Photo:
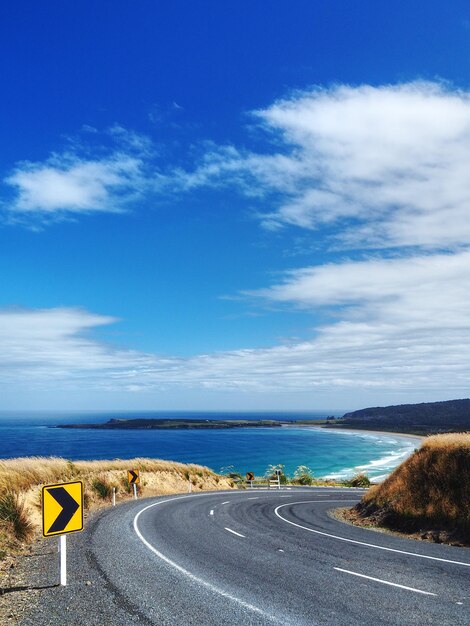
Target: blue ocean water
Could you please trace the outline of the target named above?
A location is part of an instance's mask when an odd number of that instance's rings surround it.
[[[299,465],[308,465],[317,477],[345,477],[364,470],[371,478],[383,477],[408,456],[418,445],[416,440],[397,435],[351,431],[326,430],[317,427],[289,426],[278,428],[240,428],[228,430],[124,430],[118,431],[50,428],[57,424],[102,422],[119,417],[148,417],[224,419],[263,419],[274,418],[287,420],[320,418],[332,413],[248,413],[154,412],[112,413],[94,412],[90,413],[18,414],[4,414],[0,416],[0,458],[12,458],[22,456],[59,456],[73,460],[147,457],[202,464],[216,471],[230,467],[239,472],[253,471],[258,475],[263,475],[268,465],[284,464],[286,473],[292,474]]]

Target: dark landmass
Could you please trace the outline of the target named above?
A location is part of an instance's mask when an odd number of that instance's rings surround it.
[[[55,428],[88,429],[103,429],[116,430],[139,429],[222,429],[246,427],[279,427],[294,423],[290,421],[270,420],[211,420],[189,419],[167,419],[163,418],[157,419],[135,418],[137,419],[112,419],[104,423],[70,424],[66,424],[55,426]]]
[[[268,419],[256,420],[234,419],[182,419],[158,418],[112,419],[104,423],[90,424],[66,424],[55,426],[56,428],[107,429],[119,430],[134,429],[217,429],[273,427],[280,427],[289,425],[304,426],[319,426],[329,428],[347,428],[361,430],[371,430],[420,435],[470,431],[470,398],[439,402],[396,405],[384,407],[373,407],[346,413],[340,419],[332,416],[322,419]]]
[[[460,399],[448,401],[426,403],[397,405],[384,407],[372,407],[347,413],[340,419],[330,423],[327,427],[338,428],[346,428],[395,432],[423,435],[439,433],[470,431],[470,399]]]

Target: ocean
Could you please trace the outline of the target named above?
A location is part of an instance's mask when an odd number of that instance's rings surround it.
[[[72,460],[81,460],[147,457],[206,465],[216,471],[253,471],[257,475],[263,475],[268,465],[283,464],[287,474],[292,475],[299,465],[308,465],[316,477],[345,478],[359,472],[366,472],[371,479],[382,479],[411,454],[419,444],[417,440],[400,435],[323,429],[318,427],[290,426],[279,428],[239,428],[227,430],[79,430],[50,428],[56,424],[101,422],[120,417],[224,419],[318,419],[334,413],[321,412],[285,413],[258,413],[146,412],[130,412],[44,413],[4,413],[0,415],[0,459],[24,456],[59,456]]]

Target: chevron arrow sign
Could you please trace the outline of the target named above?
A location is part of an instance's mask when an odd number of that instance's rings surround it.
[[[58,535],[83,530],[83,485],[81,481],[44,486],[42,490],[42,509],[43,535],[46,536]]]
[[[128,483],[131,484],[139,484],[140,482],[140,473],[138,469],[134,469],[136,470],[128,470]]]

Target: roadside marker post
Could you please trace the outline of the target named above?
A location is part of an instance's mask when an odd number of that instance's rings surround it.
[[[80,480],[75,482],[47,485],[42,488],[42,532],[45,537],[59,535],[59,579],[61,587],[67,585],[67,574],[66,533],[83,531],[83,485]]]
[[[135,483],[133,485],[134,499],[137,499],[137,487]]]
[[[113,487],[113,494],[112,498],[113,508],[116,504],[116,489],[117,488]]]

